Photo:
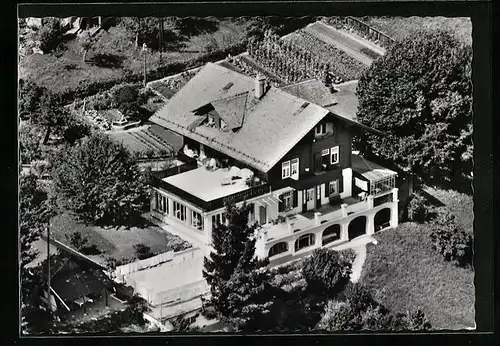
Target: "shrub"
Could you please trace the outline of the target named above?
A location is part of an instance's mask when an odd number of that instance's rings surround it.
[[[140,260],[148,258],[153,256],[154,255],[151,251],[150,247],[142,243],[138,243],[134,245],[133,246],[136,257]]]
[[[463,267],[472,264],[473,250],[472,251],[473,239],[472,234],[458,228],[452,224],[444,225],[436,224],[430,236],[432,240],[433,248],[437,251],[444,257],[446,261],[452,261],[457,265]]]
[[[136,102],[139,95],[139,86],[135,84],[121,84],[112,88],[110,91],[111,96],[114,106],[118,107],[121,105]]]
[[[86,237],[82,236],[81,232],[77,231],[70,234],[66,234],[65,237],[69,244],[77,250],[81,249],[88,244],[88,237]]]
[[[426,200],[422,195],[417,193],[410,200],[407,209],[408,221],[423,222],[427,220],[429,216],[429,207]]]
[[[352,271],[351,268],[352,263],[341,253],[331,250],[322,248],[314,250],[313,254],[304,261],[302,272],[308,285],[313,291],[317,291],[319,293],[327,293],[336,294],[341,290],[348,281]]]
[[[58,19],[54,18],[47,18],[41,27],[34,31],[32,35],[33,40],[39,41],[39,48],[45,53],[49,52],[54,49],[58,46],[62,39],[62,32],[60,24]]]

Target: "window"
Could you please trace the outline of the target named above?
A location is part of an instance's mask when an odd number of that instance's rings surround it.
[[[337,164],[339,161],[339,147],[337,146],[332,148],[331,149],[330,157],[331,159],[330,163],[333,164]]]
[[[271,257],[281,253],[289,251],[288,250],[288,244],[285,242],[280,242],[278,243],[273,245],[270,249],[268,255],[268,257]]]
[[[337,180],[333,181],[330,181],[329,183],[329,187],[328,192],[329,190],[329,195],[331,195],[338,194],[339,192],[339,187],[338,189],[339,181]]]
[[[295,241],[295,247],[294,245],[295,251],[298,251],[307,247],[314,245],[315,239],[315,238],[314,234],[310,233],[311,234],[306,234],[302,236]]]
[[[203,230],[203,219],[201,214],[193,210],[192,212],[191,225],[193,227],[199,230]]]
[[[221,213],[213,215],[212,216],[212,229],[218,224],[225,224],[225,213]]]
[[[278,211],[285,211],[289,210],[293,208],[293,205],[292,190],[281,195],[280,196],[279,198],[281,203],[280,204],[280,210]]]
[[[313,200],[314,190],[314,188],[310,189],[308,189],[306,193],[306,202],[311,201]]]
[[[322,150],[321,154],[322,156],[326,156],[329,155],[330,151],[329,149],[326,149]]]
[[[255,205],[252,203],[251,202],[248,206],[249,210],[249,222],[251,222],[255,221]]]
[[[156,193],[156,209],[161,212],[165,214],[168,214],[169,210],[168,202],[168,198],[160,193]]]
[[[173,204],[173,210],[174,216],[182,221],[186,221],[186,207],[183,205],[179,203],[174,201]]]
[[[227,125],[221,118],[220,120],[220,129],[223,130],[227,127]]]
[[[317,135],[317,136],[326,134],[326,123],[320,123],[322,124],[318,124],[315,129],[315,135]]]
[[[282,163],[282,179],[289,178],[290,176],[290,161],[286,161]]]
[[[293,179],[298,180],[299,176],[299,159],[297,158],[291,160],[291,170],[290,177]]]

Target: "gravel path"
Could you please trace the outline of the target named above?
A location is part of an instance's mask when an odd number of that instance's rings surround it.
[[[353,249],[356,254],[356,257],[352,265],[352,273],[350,278],[351,282],[356,283],[360,278],[362,271],[363,266],[365,262],[367,254],[366,245],[367,244],[363,244],[354,248]]]
[[[325,42],[336,47],[367,66],[370,66],[373,61],[373,59],[361,52],[363,48],[369,48],[358,40],[354,40],[346,35],[346,34],[332,27],[320,22],[317,22],[305,28],[305,30]]]

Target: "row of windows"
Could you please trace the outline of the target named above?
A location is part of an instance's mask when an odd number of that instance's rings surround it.
[[[183,205],[175,201],[173,203],[173,215],[177,218],[182,221],[186,221],[186,206]]]
[[[169,214],[169,198],[157,192],[155,195],[156,209],[160,212],[164,214]],[[187,218],[187,207],[173,200],[172,204],[173,210],[173,215],[180,220],[185,222]],[[201,214],[193,210],[190,210],[191,214],[191,226],[199,230],[203,230],[204,226],[203,218]]]

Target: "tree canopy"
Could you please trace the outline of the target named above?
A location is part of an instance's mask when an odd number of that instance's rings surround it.
[[[122,144],[114,142],[105,134],[95,133],[84,140],[81,144],[63,149],[52,158],[53,176],[57,188],[62,194],[69,210],[73,211],[80,218],[90,223],[114,225],[121,224],[127,224],[139,220],[140,213],[147,208],[148,192],[144,177],[129,151]]]
[[[357,90],[359,105],[357,116],[360,122],[386,133],[386,137],[366,133],[360,136],[356,144],[359,150],[368,156],[372,155],[395,162],[403,171],[411,171],[425,179],[436,179],[449,182],[455,172],[468,176],[472,169],[472,94],[471,71],[472,50],[470,46],[465,46],[450,34],[443,31],[432,32],[419,31],[390,47],[385,55],[373,63],[360,78]]]
[[[21,315],[23,323],[23,332],[35,332],[46,327],[45,323],[50,322],[50,314],[41,310],[35,292],[36,288],[39,284],[40,275],[31,275],[27,267],[38,255],[37,251],[33,247],[33,242],[38,240],[47,227],[50,219],[54,214],[55,207],[51,199],[46,191],[38,185],[37,177],[33,175],[22,175],[20,179],[19,204],[20,263],[21,289]]]

